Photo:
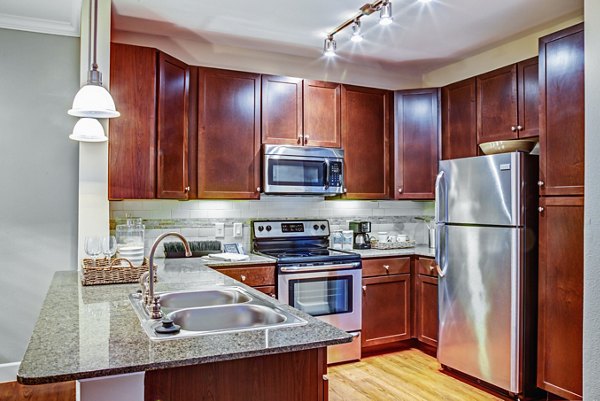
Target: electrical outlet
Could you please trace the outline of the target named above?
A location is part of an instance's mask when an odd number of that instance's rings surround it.
[[[242,227],[242,223],[234,223],[233,226],[233,236],[236,238],[241,238],[243,235]]]
[[[224,223],[215,223],[215,237],[218,238],[222,238],[225,236],[224,229]]]

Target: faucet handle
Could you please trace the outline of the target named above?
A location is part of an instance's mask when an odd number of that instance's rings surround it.
[[[164,316],[163,315],[161,311],[160,298],[159,296],[154,296],[153,301],[149,313],[150,311],[150,318],[153,319],[160,319]]]

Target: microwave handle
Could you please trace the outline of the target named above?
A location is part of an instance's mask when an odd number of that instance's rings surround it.
[[[324,176],[325,180],[325,189],[328,189],[330,185],[330,163],[329,159],[325,159],[324,163],[325,165],[325,172]]]

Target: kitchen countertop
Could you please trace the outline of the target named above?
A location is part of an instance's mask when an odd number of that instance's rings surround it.
[[[359,253],[363,259],[382,257],[407,256],[420,256],[434,258],[435,256],[435,249],[430,248],[424,245],[418,245],[413,248],[393,249],[383,250],[375,249],[371,249],[359,250],[355,249],[351,252]]]
[[[142,329],[140,322],[131,305],[128,296],[140,287],[136,284],[82,286],[76,271],[57,272],[52,281],[18,373],[18,382],[25,384],[39,384],[90,378],[229,360],[310,349],[350,342],[352,337],[347,333],[273,299],[208,267],[205,260],[197,258],[159,261],[157,291],[186,290],[217,285],[235,285],[243,287],[254,296],[267,302],[274,303],[307,321],[307,325],[284,328],[257,330],[224,334],[214,334],[159,342],[150,340]],[[267,258],[254,255],[246,264],[263,264]],[[228,265],[240,265],[240,261]]]

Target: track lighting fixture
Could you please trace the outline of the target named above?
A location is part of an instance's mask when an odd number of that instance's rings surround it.
[[[388,25],[392,23],[392,5],[390,1],[389,0],[385,0],[382,4],[380,8],[380,17],[379,24],[384,26]]]
[[[336,45],[336,41],[334,40],[333,35],[329,35],[325,40],[324,47],[324,55],[328,57],[331,57],[335,56]]]
[[[361,34],[361,26],[360,19],[356,19],[352,25],[352,34],[351,41],[357,43],[362,42],[363,38]]]

